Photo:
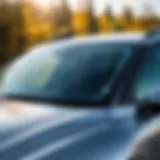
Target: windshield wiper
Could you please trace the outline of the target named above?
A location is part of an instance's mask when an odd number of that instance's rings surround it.
[[[5,94],[7,95],[3,95],[2,98],[9,100],[11,100],[25,101],[30,102],[43,103],[52,104],[63,105],[78,106],[83,107],[87,106],[94,107],[100,107],[100,105],[105,105],[106,107],[106,100],[101,102],[96,102],[86,101],[70,100],[66,100],[50,97],[40,97],[29,95],[23,95]]]

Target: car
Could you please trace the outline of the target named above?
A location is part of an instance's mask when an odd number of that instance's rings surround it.
[[[154,38],[158,33],[147,35],[141,33],[118,33],[105,36],[95,36],[56,41],[35,47],[9,64],[4,69],[2,78],[0,91],[1,99],[1,106],[0,154],[1,160],[20,159],[36,159],[77,160],[123,160],[127,158],[131,146],[136,136],[147,122],[151,121],[150,117],[153,117],[159,113],[158,107],[153,107],[154,102],[150,101],[148,97],[158,88],[160,79],[159,72],[160,67],[159,63],[160,41]],[[148,116],[148,110],[157,108],[155,113]]]

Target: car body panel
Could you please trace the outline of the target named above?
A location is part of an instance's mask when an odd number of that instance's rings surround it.
[[[46,113],[40,118],[37,114],[37,122],[34,114],[35,119],[30,120],[32,116],[29,117],[22,123],[19,118],[19,125],[16,125],[16,127],[9,127],[9,129],[2,132],[0,132],[0,136],[2,140],[0,146],[0,155],[1,159],[8,160],[12,158],[15,159],[47,159],[74,160],[75,158],[78,160],[82,159],[87,160],[108,159],[119,160],[124,158],[128,152],[129,147],[132,141],[138,132],[139,128],[136,122],[135,113],[135,106],[117,106],[110,108],[103,109],[101,105],[100,108],[90,109],[84,108],[84,106],[76,108],[77,107],[70,106],[44,105],[44,110]],[[35,104],[27,103],[30,109],[30,113],[32,112],[31,108],[37,108],[37,112],[39,107],[42,108],[39,105]],[[27,104],[26,102],[7,102],[10,103],[15,103],[22,107],[26,108]],[[47,112],[47,107],[50,112]],[[29,110],[26,116],[29,114]],[[12,126],[15,124],[11,124]]]
[[[51,50],[55,47],[59,49],[59,48],[65,51],[69,48],[76,47],[81,47],[89,45],[106,44],[131,44],[135,45],[139,44],[144,41],[145,35],[145,34],[141,32],[135,32],[131,33],[118,33],[112,34],[114,33],[107,35],[98,35],[82,37],[61,40],[55,41],[54,43],[51,41],[41,44],[38,45],[33,48],[36,48],[42,50],[50,51]]]
[[[122,105],[113,104],[114,102],[108,105],[89,107],[85,105],[61,105],[56,103],[49,104],[41,102],[42,103],[35,102],[33,103],[29,101],[7,100],[3,99],[0,103],[2,112],[0,119],[1,126],[0,129],[0,159],[4,160],[17,159],[31,160],[36,159],[72,160],[123,160],[127,157],[135,137],[138,135],[143,128],[143,124],[139,124],[137,120],[136,113],[137,106],[135,104],[122,106]],[[130,44],[140,44],[144,37],[142,34],[117,34],[116,35],[85,38],[79,38],[71,40],[58,41],[54,43],[56,44],[50,43],[36,47],[38,50],[50,52],[54,46],[67,50],[68,47],[82,47],[85,45],[101,43],[111,43],[115,44],[119,43]],[[117,97],[122,95],[124,88],[118,84],[119,88],[115,87]],[[123,75],[129,71],[128,69]],[[129,79],[125,77],[127,81]]]

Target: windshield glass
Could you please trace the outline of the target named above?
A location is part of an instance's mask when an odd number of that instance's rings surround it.
[[[2,84],[1,93],[2,95],[21,96],[25,96],[48,99],[64,101],[71,102],[100,102],[107,96],[114,81],[119,72],[127,60],[131,55],[132,51],[131,46],[124,45],[120,44],[114,45],[99,44],[97,45],[88,45],[73,47],[54,47],[54,46],[46,48],[44,47],[34,49],[23,57],[14,62],[7,68],[3,77]]]

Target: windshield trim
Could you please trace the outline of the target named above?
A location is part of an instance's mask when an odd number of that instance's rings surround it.
[[[110,100],[108,99],[109,97],[104,99],[104,100],[99,102],[83,101],[65,100],[50,98],[46,97],[48,98],[40,97],[34,97],[32,94],[31,96],[25,95],[17,95],[8,94],[1,96],[2,99],[11,100],[25,101],[28,102],[34,102],[50,104],[62,105],[77,106],[77,107],[80,106],[95,107],[99,107],[101,105],[109,105]]]

